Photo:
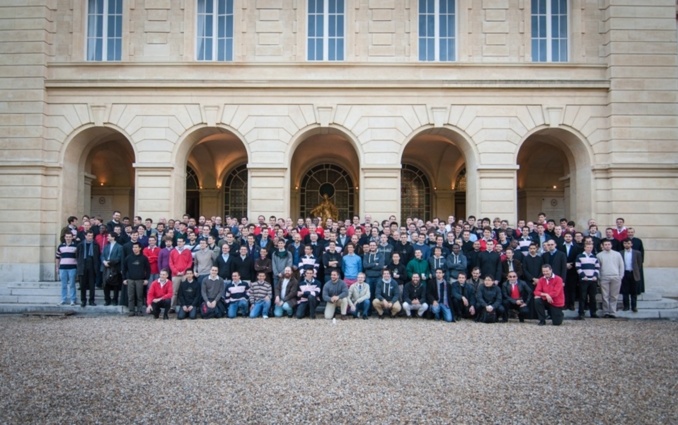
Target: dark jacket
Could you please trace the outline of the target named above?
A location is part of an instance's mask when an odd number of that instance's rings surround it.
[[[466,298],[470,306],[476,306],[476,288],[470,283],[468,281],[462,285],[457,281],[452,282],[452,297],[456,300],[460,302],[462,301],[462,296]]]
[[[297,303],[297,293],[299,290],[299,285],[297,280],[293,277],[291,277],[287,285],[285,297],[280,299],[283,303],[287,302],[290,307],[295,307]],[[274,297],[280,297],[282,290],[282,285],[284,278],[280,278],[274,287]]]
[[[490,252],[484,251],[479,254],[479,259],[478,266],[481,272],[481,276],[483,279],[488,275],[492,277],[496,282],[501,282],[502,269],[501,258],[499,254],[495,252]]]
[[[529,304],[533,297],[533,292],[530,286],[524,281],[519,279],[517,282],[520,295],[521,299],[527,304]],[[509,281],[505,281],[502,286],[503,303],[516,304],[517,299],[511,298],[511,285]]]
[[[222,279],[227,280],[231,280],[232,276],[232,273],[235,269],[235,256],[230,253],[227,261],[225,261],[221,253],[215,258],[215,264],[218,268],[218,274]]]
[[[201,287],[200,283],[198,283],[197,279],[194,279],[190,282],[187,280],[182,281],[179,287],[178,292],[178,306],[192,306],[198,308],[202,302]]]
[[[399,292],[399,288],[397,282],[392,278],[388,283],[382,280],[377,283],[376,288],[376,293],[375,297],[381,301],[385,300],[389,302],[394,303],[399,300],[400,293]]]
[[[420,282],[415,288],[412,282],[408,282],[404,287],[403,292],[403,302],[411,304],[413,299],[418,299],[420,303],[425,302],[427,294],[426,293],[426,285]]]
[[[550,264],[554,273],[562,279],[565,280],[567,275],[567,260],[566,256],[563,252],[556,249],[555,253],[551,254],[551,252],[546,252],[542,254],[542,259],[544,264]]]
[[[521,262],[514,258],[514,259],[510,260],[513,264],[513,269],[516,274],[520,279],[523,275],[523,267]],[[502,262],[502,280],[506,280],[510,269],[509,264],[509,260],[507,259],[507,260]]]
[[[493,285],[490,287],[485,286],[487,285],[483,285],[478,288],[477,297],[477,301],[479,308],[484,308],[488,306],[492,306],[495,311],[502,305],[502,295],[500,287],[497,285]]]
[[[238,256],[234,258],[233,269],[232,271],[238,271],[241,280],[250,281],[254,280],[254,262],[251,255],[247,255],[244,259],[238,255]],[[230,276],[227,278],[230,279]]]
[[[85,256],[86,242],[84,241],[77,246],[76,258],[77,260],[77,274],[81,276],[85,274],[85,263],[86,265]],[[98,244],[94,241],[91,242],[92,246],[91,248],[92,254],[92,262],[93,270],[97,270],[101,263],[100,254],[101,254],[101,250]]]
[[[445,304],[441,300],[439,295],[439,291],[438,284],[435,280],[427,285],[427,300],[429,305],[432,305],[434,301],[435,301],[441,304]],[[452,285],[447,281],[445,281],[447,297],[449,302],[447,303],[450,308],[452,307]]]
[[[523,275],[526,282],[534,287],[536,285],[532,279],[539,279],[542,275],[541,268],[543,264],[543,260],[541,256],[537,255],[534,257],[528,254],[523,257]]]
[[[123,280],[129,279],[132,280],[147,280],[150,276],[150,264],[147,257],[141,253],[139,255],[131,254],[125,258],[122,264],[122,270]]]
[[[384,268],[384,254],[377,252],[373,253],[369,252],[363,255],[363,269],[367,277],[372,278],[377,278],[382,276],[382,272]]]

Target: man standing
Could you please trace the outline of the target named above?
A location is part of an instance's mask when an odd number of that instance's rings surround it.
[[[382,270],[382,278],[376,285],[376,293],[372,305],[377,312],[380,319],[384,319],[384,310],[390,310],[391,314],[391,317],[395,317],[401,309],[399,298],[400,295],[397,282],[391,278],[390,272],[387,270]]]
[[[369,251],[363,255],[363,269],[366,276],[366,280],[370,287],[370,293],[376,296],[376,287],[383,275],[384,266],[386,265],[383,254],[379,253],[377,250],[377,243],[372,240],[369,244]],[[390,271],[389,273],[389,279],[390,277]]]
[[[645,292],[644,279],[644,272],[643,265],[645,258],[645,253],[643,243],[640,238],[635,237],[635,229],[630,226],[627,230],[628,237],[632,242],[632,249],[639,251],[641,255],[640,262],[641,260],[640,275],[640,280],[638,283],[638,289],[637,293],[641,294]]]
[[[347,318],[346,311],[347,313],[348,299],[348,289],[345,282],[339,279],[339,272],[336,270],[332,270],[330,276],[331,277],[329,281],[325,283],[322,293],[322,298],[326,303],[325,312],[324,314],[326,319],[333,319],[337,308],[340,307],[341,316],[341,320],[346,320]]]
[[[193,265],[194,275],[200,283],[208,275],[216,257],[213,251],[208,248],[207,236],[203,239],[200,239],[198,250],[192,253],[193,259]]]
[[[97,270],[100,263],[100,257],[101,251],[99,246],[94,240],[94,233],[90,230],[85,233],[84,241],[78,245],[77,254],[77,275],[79,276],[81,296],[81,307],[85,308],[87,300],[87,292],[89,289],[89,302],[90,306],[96,306],[95,301],[95,285]]]
[[[405,311],[408,318],[412,317],[411,312],[412,310],[416,310],[419,318],[423,317],[429,306],[426,302],[426,286],[421,284],[421,280],[418,274],[414,273],[411,281],[405,284],[402,299],[403,297],[403,308]]]
[[[170,252],[169,263],[172,274],[172,281],[174,292],[171,301],[171,306],[173,310],[176,305],[178,289],[183,278],[186,270],[192,267],[193,263],[193,258],[190,249],[185,247],[185,241],[183,237],[178,237],[176,240],[177,247]]]
[[[299,289],[299,285],[297,280],[293,275],[292,269],[290,265],[285,267],[281,276],[274,285],[275,300],[274,313],[275,317],[282,317],[283,313],[287,314],[288,317],[292,317],[294,307],[296,306],[297,300],[297,293]],[[289,252],[286,258],[291,259],[291,255]]]
[[[173,294],[172,282],[169,278],[169,273],[167,269],[162,269],[158,280],[154,281],[149,289],[147,297],[147,314],[152,313],[155,319],[159,319],[160,310],[163,309],[163,319],[167,320]]]
[[[564,233],[564,243],[558,247],[566,256],[566,276],[561,276],[565,282],[565,287],[566,307],[570,310],[574,311],[574,305],[577,298],[577,292],[578,274],[575,265],[576,260],[581,253],[580,249],[573,241],[573,235],[569,233]]]
[[[608,318],[616,318],[617,302],[621,286],[621,281],[624,274],[624,261],[620,253],[612,249],[612,242],[609,240],[603,240],[602,245],[603,250],[596,255],[600,263],[600,285],[602,296],[602,303],[603,317]]]
[[[281,279],[283,279],[285,271],[289,266],[290,270],[293,263],[292,262],[292,255],[285,247],[285,240],[281,238],[277,242],[277,248],[272,254],[272,266],[273,280],[274,288],[276,288]]]
[[[484,277],[488,275],[492,277],[495,285],[499,285],[501,280],[502,268],[501,258],[500,254],[495,251],[495,244],[493,240],[487,240],[486,243],[487,250],[480,253],[479,256],[478,266],[480,267],[481,275]]]
[[[249,318],[253,319],[258,317],[261,315],[264,319],[268,319],[269,310],[271,305],[272,289],[270,282],[266,281],[266,273],[260,270],[257,274],[257,280],[251,283],[249,291],[248,290],[251,307]]]
[[[467,260],[465,256],[461,251],[461,246],[455,243],[451,247],[452,252],[448,255],[446,264],[447,266],[448,276],[445,277],[451,281],[456,281],[460,273],[466,274],[467,268]]]
[[[56,259],[58,263],[58,267],[60,278],[62,284],[61,291],[61,305],[66,305],[70,298],[70,305],[75,307],[76,299],[75,279],[77,272],[77,247],[75,243],[73,234],[67,232],[63,236],[65,241],[59,245],[56,251]]]
[[[147,257],[142,254],[141,249],[141,245],[137,242],[133,242],[132,249],[132,253],[124,259],[122,265],[123,285],[127,285],[128,303],[128,316],[142,315],[144,300],[143,301],[144,287],[147,285],[150,274],[150,265]]]
[[[452,288],[450,283],[445,280],[443,269],[437,269],[435,272],[435,281],[428,285],[427,290],[427,301],[436,320],[440,320],[441,311],[445,322],[454,322],[454,317],[451,309],[452,303]]]
[[[357,274],[357,282],[349,288],[348,303],[354,317],[357,318],[360,314],[364,320],[368,320],[369,316],[370,300],[370,291],[369,287],[365,282],[365,274],[361,272]]]
[[[624,274],[623,276],[621,290],[623,298],[623,310],[628,311],[630,307],[635,314],[637,311],[637,305],[638,283],[641,277],[640,273],[642,261],[642,256],[639,251],[632,249],[633,242],[628,238],[622,241],[624,249],[622,253],[624,261]],[[629,303],[629,296],[630,298],[630,306]]]
[[[178,294],[178,304],[179,308],[177,314],[177,319],[182,320],[188,317],[192,320],[196,319],[200,305],[202,300],[201,295],[201,285],[194,277],[193,269],[188,269],[185,273],[185,279],[181,282]]]
[[[600,275],[600,264],[597,258],[593,253],[594,244],[591,240],[584,244],[584,252],[578,256],[575,265],[579,278],[579,298],[578,315],[577,320],[583,320],[584,316],[586,303],[588,302],[591,318],[598,318],[596,313],[597,307],[596,295],[598,287],[598,283]]]
[[[558,326],[562,324],[563,318],[563,314],[562,309],[565,303],[564,298],[564,285],[562,279],[558,276],[554,274],[550,264],[544,264],[542,267],[542,276],[539,280],[534,292],[536,313],[539,321],[537,325],[542,326],[546,324],[546,309],[551,318],[553,326]]]
[[[550,265],[554,274],[565,280],[567,273],[567,258],[565,254],[557,249],[557,242],[553,239],[551,239],[546,242],[547,251],[542,254],[543,263]]]
[[[215,264],[217,266],[218,272],[219,277],[224,280],[228,280],[232,277],[232,273],[235,269],[235,263],[234,256],[230,254],[230,244],[225,244],[221,246],[221,253],[216,257]]]
[[[121,245],[117,242],[118,238],[118,234],[114,232],[108,234],[108,242],[104,249],[101,257],[102,263],[102,275],[104,290],[105,306],[114,305],[117,307],[121,281],[120,269],[123,258],[123,251]],[[111,298],[111,290],[113,290],[113,298]]]
[[[507,280],[503,285],[502,291],[503,297],[503,305],[504,309],[502,321],[505,323],[508,322],[508,316],[510,308],[518,311],[519,322],[523,323],[529,312],[528,306],[532,296],[532,291],[528,285],[523,281],[518,279],[518,275],[514,270],[508,273]]]

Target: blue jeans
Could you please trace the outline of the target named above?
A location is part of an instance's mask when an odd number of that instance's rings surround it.
[[[376,295],[376,285],[381,281],[381,277],[365,277],[365,282],[369,285],[370,289],[370,302],[375,299]],[[369,310],[372,311],[372,307],[371,302],[370,305]]]
[[[187,317],[193,320],[197,318],[199,307],[195,307],[189,312],[185,312],[181,307],[177,312],[177,319],[179,320],[183,320],[187,318]]]
[[[229,303],[228,308],[228,318],[234,318],[238,315],[238,311],[242,311],[243,316],[247,316],[249,309],[249,302],[245,299],[241,299],[241,300],[234,302]]]
[[[71,303],[76,303],[76,293],[75,280],[77,269],[60,269],[59,272],[62,285],[61,290],[61,297],[62,303],[66,303],[70,299]]]
[[[355,309],[351,312],[354,317],[358,317],[358,314],[361,313],[363,317],[364,316],[368,316],[371,304],[369,300],[370,299],[367,299],[355,305]]]
[[[439,320],[441,311],[442,311],[444,320],[447,322],[452,322],[453,320],[453,316],[452,311],[449,307],[439,303],[439,304],[435,306],[431,305],[431,310],[433,313],[436,320]]]
[[[287,314],[290,318],[293,314],[293,308],[286,302],[281,306],[276,305],[274,308],[274,316],[280,318],[278,317],[282,317],[283,313]]]
[[[271,301],[269,300],[259,300],[254,304],[249,316],[251,318],[256,318],[261,315],[264,317],[268,317],[269,309],[270,309]]]

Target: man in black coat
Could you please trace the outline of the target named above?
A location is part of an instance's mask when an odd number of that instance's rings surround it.
[[[516,271],[508,272],[508,280],[504,282],[502,287],[503,303],[504,308],[502,320],[505,324],[508,320],[509,309],[513,309],[518,310],[519,321],[522,323],[529,314],[528,306],[533,297],[532,292],[528,284],[521,280],[519,280]]]
[[[478,266],[479,267],[483,278],[488,275],[492,277],[495,285],[498,285],[501,280],[502,270],[501,256],[494,250],[494,243],[491,239],[486,242],[487,250],[480,253],[479,257]]]
[[[582,252],[582,251],[573,240],[573,236],[569,233],[564,233],[564,243],[557,248],[566,255],[566,276],[562,277],[565,283],[565,307],[573,311],[574,311],[575,302],[577,299],[578,289],[578,275],[575,266],[577,258]]]
[[[553,273],[558,276],[565,281],[567,273],[567,258],[565,254],[557,249],[556,241],[552,239],[546,242],[547,251],[542,254],[543,263],[551,266]]]
[[[224,244],[221,248],[221,252],[216,258],[214,262],[218,269],[218,276],[227,282],[231,280],[232,273],[235,269],[235,257],[230,251],[230,244]]]
[[[89,289],[89,302],[90,306],[96,306],[95,301],[95,284],[97,271],[100,266],[100,255],[101,251],[99,246],[94,239],[93,231],[89,230],[85,234],[84,240],[78,245],[76,254],[77,262],[77,274],[79,277],[81,297],[81,307],[85,308],[87,300],[87,292]]]

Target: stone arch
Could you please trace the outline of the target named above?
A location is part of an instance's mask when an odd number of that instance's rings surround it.
[[[62,222],[64,217],[69,215],[100,214],[106,221],[114,210],[120,210],[123,215],[133,216],[136,209],[134,192],[136,185],[134,165],[138,154],[130,136],[122,129],[114,125],[108,124],[102,126],[88,125],[77,128],[66,138],[59,155],[62,168],[60,185],[59,218],[58,223]],[[93,206],[91,200],[94,195],[100,198]]]
[[[529,131],[516,147],[515,160],[519,167],[517,178],[517,188],[519,217],[530,221],[542,205],[547,209],[551,206],[553,214],[561,213],[565,217],[576,222],[579,227],[585,226],[588,219],[593,216],[594,196],[592,166],[594,157],[592,147],[586,138],[574,128],[563,126],[555,128],[544,126],[540,126]],[[561,198],[564,205],[559,205]],[[557,220],[562,217],[551,217]]]
[[[232,168],[237,164],[248,163],[250,156],[250,148],[243,135],[233,128],[225,125],[208,126],[201,124],[189,129],[181,136],[175,145],[171,158],[171,162],[174,168],[172,180],[172,186],[174,215],[179,215],[184,213],[188,201],[185,183],[186,177],[186,166],[189,162],[200,178],[199,202],[200,210],[198,214],[207,216],[223,214],[223,177],[228,169]]]
[[[437,189],[434,194],[434,209],[431,216],[446,216],[451,213],[457,215],[459,211],[468,212],[472,214],[479,211],[478,176],[479,153],[470,136],[460,129],[452,126],[435,127],[430,124],[416,129],[408,135],[401,146],[400,155],[401,163],[412,162],[418,156],[422,157],[418,160],[421,167],[425,162],[427,167],[431,167],[429,174],[432,178],[431,182]],[[467,169],[468,190],[462,199],[458,199],[454,190],[454,178],[463,167]],[[459,201],[464,204],[462,209],[456,208]]]
[[[299,214],[301,210],[300,186],[304,175],[312,168],[322,164],[333,164],[342,168],[350,175],[355,187],[359,187],[361,176],[360,161],[362,157],[362,150],[357,140],[351,133],[339,126],[322,127],[313,125],[299,131],[292,139],[285,154],[289,165],[286,178],[289,182],[290,198],[290,212],[293,217]],[[359,202],[359,190],[355,190],[351,202],[355,209],[352,213],[357,213]],[[320,145],[330,149],[315,149]]]

